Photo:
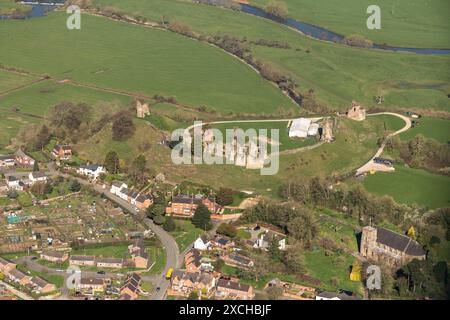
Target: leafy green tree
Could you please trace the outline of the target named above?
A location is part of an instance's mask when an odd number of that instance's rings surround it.
[[[136,181],[139,183],[141,183],[145,182],[146,174],[146,167],[147,161],[144,155],[138,155],[133,161],[130,167],[129,172],[130,176]]]
[[[9,190],[7,194],[8,198],[13,199],[17,199],[19,195],[17,191],[13,190],[10,191]]]
[[[113,151],[109,151],[105,157],[104,163],[105,167],[109,173],[114,174],[115,174],[118,172],[119,166],[119,158],[117,152]]]
[[[210,219],[211,214],[207,207],[205,205],[201,204],[200,204],[195,211],[194,215],[192,219],[192,222],[195,226],[204,230],[211,230],[212,228],[211,217]]]
[[[154,215],[153,221],[155,224],[160,225],[164,224],[165,220],[165,217],[162,215],[156,215],[155,217]]]
[[[220,188],[218,192],[217,193],[216,199],[217,203],[223,206],[231,205],[233,202],[233,195],[234,193],[232,189],[226,188]]]
[[[166,216],[165,219],[165,221],[163,225],[163,229],[168,232],[174,231],[176,228],[176,226],[174,220],[171,216]]]
[[[150,219],[154,219],[157,216],[163,216],[165,212],[165,206],[156,204],[152,206],[147,209],[147,215]]]
[[[132,116],[129,112],[122,112],[118,114],[113,122],[112,129],[112,135],[113,139],[118,141],[125,140],[129,138],[133,135],[135,131],[135,127]]]
[[[81,184],[77,181],[79,180],[74,179],[70,181],[69,186],[69,190],[72,192],[77,192],[81,190]]]
[[[232,238],[236,237],[237,233],[237,231],[235,227],[229,223],[223,223],[219,225],[216,232],[219,234],[221,234]]]
[[[304,245],[309,244],[316,235],[318,231],[313,219],[312,213],[309,210],[305,209],[297,211],[298,215],[295,218],[288,222],[287,228],[290,235],[297,240],[304,244]]]

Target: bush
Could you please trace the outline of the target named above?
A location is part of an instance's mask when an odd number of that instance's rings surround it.
[[[284,19],[287,18],[288,12],[287,6],[283,1],[277,0],[273,0],[269,2],[269,4],[265,7],[265,11],[273,15]]]
[[[167,216],[163,225],[163,229],[168,232],[174,231],[176,227],[175,223],[172,217],[168,216],[168,218]]]
[[[160,225],[164,224],[165,220],[165,217],[161,215],[158,215],[153,218],[153,222],[158,225]]]
[[[344,42],[346,44],[352,46],[367,48],[369,48],[373,47],[373,43],[371,40],[364,38],[362,35],[355,34],[345,37]]]

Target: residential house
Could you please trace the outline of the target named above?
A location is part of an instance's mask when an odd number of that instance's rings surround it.
[[[267,229],[265,233],[260,235],[258,239],[256,241],[253,247],[265,250],[267,250],[270,244],[270,241],[274,241],[273,240],[277,241],[279,251],[280,250],[285,250],[286,248],[286,238],[280,235],[274,233],[270,233]]]
[[[120,187],[122,188],[115,194],[118,196],[122,199],[126,201],[128,201],[128,196],[129,190],[126,185],[124,186]]]
[[[113,258],[98,258],[96,261],[96,266],[99,267],[107,268],[120,269],[123,267],[123,259]]]
[[[166,209],[166,213],[177,216],[189,217],[193,216],[195,211],[200,204],[204,204],[208,209],[212,213],[219,213],[223,208],[215,202],[214,199],[208,198],[204,198],[203,195],[191,195],[181,194],[176,196],[173,196],[170,205]]]
[[[15,165],[15,156],[13,155],[0,155],[0,168],[5,167],[7,168],[12,167]]]
[[[231,253],[223,256],[221,258],[225,263],[226,264],[235,267],[247,268],[251,268],[254,266],[254,262],[251,259],[241,255],[235,253]]]
[[[199,272],[191,272],[179,270],[175,270],[172,275],[171,280],[171,287],[168,294],[174,295],[187,296],[192,292],[197,291],[207,296],[211,295],[214,291],[216,280],[211,273]]]
[[[136,200],[139,195],[139,192],[134,190],[129,190],[127,194],[127,201],[133,205],[136,205]]]
[[[96,264],[95,256],[71,256],[69,260],[69,264],[71,265],[84,266],[95,266]]]
[[[55,145],[52,151],[52,156],[54,159],[65,160],[70,160],[73,154],[72,149],[69,145]]]
[[[203,251],[206,250],[210,250],[211,248],[211,243],[208,239],[206,235],[202,235],[195,240],[194,245],[193,247],[197,250]]]
[[[60,251],[48,250],[49,251],[44,251],[40,254],[40,258],[44,260],[49,261],[55,263],[61,263],[65,262],[68,258],[69,256],[67,252]]]
[[[213,247],[213,248],[217,248],[223,250],[227,250],[231,249],[235,247],[235,242],[223,236],[217,235],[211,240],[211,243]]]
[[[6,179],[6,183],[8,187],[9,190],[14,190],[23,191],[24,187],[24,183],[14,176],[8,176]]]
[[[26,285],[30,283],[32,278],[32,277],[27,275],[19,270],[14,268],[15,269],[10,270],[7,276],[12,281],[21,285]]]
[[[145,210],[151,206],[152,206],[154,201],[152,196],[149,194],[140,194],[135,200],[135,205],[138,210]]]
[[[10,271],[16,268],[16,264],[15,264],[12,262],[1,257],[0,258],[0,273],[1,271],[4,275],[8,275]]]
[[[144,241],[142,239],[138,239],[132,244],[128,246],[129,253],[130,253],[132,257],[132,261],[134,262],[136,268],[147,268],[148,266],[149,261],[149,257],[145,247]]]
[[[99,278],[87,277],[81,277],[80,281],[76,284],[76,289],[82,291],[93,294],[99,293],[103,293],[105,291],[106,285],[104,280]]]
[[[124,183],[119,181],[114,181],[111,186],[110,191],[113,194],[119,196],[120,192],[120,191],[122,188],[126,189],[128,188],[127,184]]]
[[[379,227],[367,226],[363,228],[362,233],[360,251],[361,256],[367,259],[382,262],[391,267],[397,268],[415,259],[422,260],[426,259],[426,254],[423,248],[418,242],[407,236]]]
[[[138,297],[141,290],[140,286],[141,282],[141,277],[136,273],[132,273],[128,275],[126,280],[120,291],[120,295],[122,298],[122,300],[136,300]]]
[[[30,282],[29,284],[32,288],[32,289],[37,291],[40,293],[44,294],[56,291],[57,289],[55,285],[50,283],[39,277],[33,277]]]
[[[15,155],[15,161],[16,165],[23,167],[33,167],[35,162],[35,160],[29,156],[24,153],[23,150],[19,149],[18,149],[14,155]]]
[[[190,273],[198,272],[200,271],[201,261],[201,257],[200,252],[196,249],[190,249],[186,254],[184,258],[185,266],[187,272],[192,272]]]
[[[47,181],[47,177],[46,177],[45,173],[38,171],[33,171],[35,172],[30,172],[29,175],[30,184],[40,183],[44,183]]]
[[[94,179],[94,180],[98,178],[100,174],[106,173],[106,171],[104,167],[100,165],[96,164],[92,164],[88,165],[84,165],[80,166],[76,173],[87,176],[90,178]]]
[[[218,280],[216,292],[215,296],[219,299],[247,300],[252,300],[254,297],[253,289],[252,286],[235,281],[222,278]]]

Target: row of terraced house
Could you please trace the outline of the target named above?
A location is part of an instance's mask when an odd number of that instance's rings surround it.
[[[40,294],[44,294],[56,291],[57,289],[55,285],[46,281],[40,277],[34,276],[30,276],[21,271],[16,268],[17,266],[16,264],[10,261],[0,257],[0,272],[11,282],[25,287],[32,291],[36,292]]]
[[[110,191],[113,194],[133,205],[136,209],[140,211],[144,211],[148,208],[153,205],[154,200],[152,195],[147,193],[144,194],[132,189],[129,189],[127,184],[118,181],[114,181],[111,186]]]

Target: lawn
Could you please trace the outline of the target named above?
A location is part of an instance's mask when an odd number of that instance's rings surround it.
[[[380,195],[388,195],[393,197],[396,202],[409,204],[416,203],[422,206],[426,206],[431,208],[448,207],[450,204],[449,190],[450,190],[450,177],[433,174],[423,170],[396,166],[396,171],[392,173],[377,173],[366,177],[363,182],[364,187],[370,192]]]
[[[190,220],[175,220],[176,226],[176,230],[169,233],[175,238],[175,239],[179,248],[179,251],[182,252],[188,248],[204,231],[196,227],[192,224]]]
[[[450,89],[450,78],[448,72],[450,61],[449,56],[430,56],[380,51],[355,48],[343,45],[327,43],[311,39],[286,27],[270,21],[239,12],[186,1],[172,0],[149,0],[144,2],[137,0],[120,1],[116,0],[95,0],[94,4],[116,7],[128,13],[141,15],[153,21],[160,21],[162,16],[169,21],[181,21],[188,24],[198,33],[210,35],[227,34],[250,40],[264,39],[285,42],[291,44],[291,49],[279,49],[253,45],[249,45],[255,58],[265,61],[269,61],[293,76],[297,81],[302,92],[313,89],[318,100],[331,107],[342,110],[350,105],[354,99],[368,107],[379,107],[373,100],[373,96],[381,94],[385,96],[384,107],[396,107],[434,109],[450,111],[450,102],[446,95]],[[410,19],[415,22],[410,29],[409,35],[415,38],[417,29],[416,18],[413,14]],[[335,0],[331,6],[340,12],[348,7]],[[337,14],[331,10],[324,10],[336,16],[339,22],[346,19],[347,14]],[[425,26],[440,25],[439,21],[432,24],[428,23],[429,9],[425,9]],[[365,7],[361,14],[363,20],[360,25],[364,28],[366,16]],[[319,7],[329,5],[329,1],[319,1]],[[442,14],[444,25],[449,26],[446,16]],[[447,27],[442,30],[448,43]],[[315,6],[316,0],[304,7]],[[421,45],[425,41],[419,40],[417,46]],[[397,8],[395,13],[403,12]],[[424,4],[419,7],[429,6]]]
[[[175,96],[179,102],[193,106],[205,106],[223,113],[234,112],[247,112],[251,113],[270,112],[279,108],[294,108],[294,104],[275,87],[263,79],[252,69],[235,58],[212,46],[170,32],[123,23],[89,15],[83,15],[83,28],[79,31],[71,31],[64,27],[67,18],[65,13],[53,12],[46,17],[21,21],[8,20],[3,22],[0,31],[0,37],[3,42],[0,62],[5,65],[25,69],[41,74],[48,74],[59,80],[68,79],[88,84],[135,93],[143,93],[149,96],[156,94],[167,96]],[[46,36],[52,33],[52,42]]]
[[[450,142],[450,120],[439,119],[437,118],[421,117],[423,118],[418,119],[419,124],[415,127],[401,134],[400,137],[403,140],[409,140],[420,134],[427,138],[434,139],[444,144]]]
[[[320,287],[325,290],[335,291],[338,289],[344,289],[360,293],[361,295],[362,283],[358,282],[349,281],[349,269],[355,258],[348,254],[343,253],[337,254],[335,253],[328,257],[323,250],[318,250],[316,251],[309,251],[305,252],[305,262],[308,275],[318,279],[322,281]],[[339,257],[344,257],[344,260],[340,262],[338,261]],[[336,282],[332,283],[334,278]]]
[[[242,239],[251,239],[251,234],[247,231],[243,229],[238,229],[237,232],[237,236]]]
[[[282,0],[287,4],[289,16],[299,21],[317,25],[342,35],[361,34],[377,43],[408,47],[450,48],[450,40],[448,33],[450,22],[445,12],[450,12],[450,3],[446,0],[433,0],[429,1],[417,0],[379,0],[375,2],[370,0],[336,0],[332,1],[328,0]],[[381,30],[369,30],[366,25],[366,21],[369,16],[366,12],[368,5],[378,5],[381,10]],[[270,0],[251,0],[251,3],[261,7],[266,5]]]

